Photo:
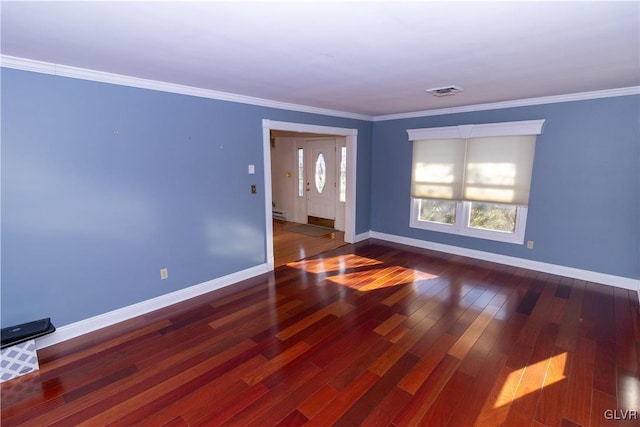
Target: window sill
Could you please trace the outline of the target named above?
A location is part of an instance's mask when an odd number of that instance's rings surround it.
[[[525,233],[527,210],[526,208],[518,208],[517,224],[515,233],[487,230],[475,228],[460,224],[446,224],[420,220],[418,219],[419,213],[419,199],[412,199],[411,217],[409,226],[412,228],[451,234],[500,242],[523,245],[525,240]]]

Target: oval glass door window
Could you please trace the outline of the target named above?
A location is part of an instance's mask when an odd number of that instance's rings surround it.
[[[318,193],[322,193],[325,185],[326,177],[326,165],[324,157],[322,153],[320,153],[317,158],[315,165],[315,185]]]

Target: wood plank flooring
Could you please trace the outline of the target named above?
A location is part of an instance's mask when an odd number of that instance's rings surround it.
[[[344,232],[338,231],[327,236],[319,237],[313,237],[285,230],[290,226],[296,225],[296,223],[277,220],[273,220],[274,264],[277,267],[293,261],[298,261],[344,245]]]
[[[637,426],[640,407],[639,355],[640,347],[640,317],[636,292],[572,279],[371,240],[345,246],[277,268],[274,272],[39,351],[41,371],[1,385],[2,426],[318,426],[500,426]]]

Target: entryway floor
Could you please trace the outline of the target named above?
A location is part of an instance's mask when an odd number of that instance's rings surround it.
[[[275,268],[288,263],[319,254],[326,251],[345,245],[344,238],[344,232],[338,231],[326,236],[316,237],[301,234],[285,230],[285,228],[297,225],[296,223],[277,220],[273,220],[273,227],[274,257]]]

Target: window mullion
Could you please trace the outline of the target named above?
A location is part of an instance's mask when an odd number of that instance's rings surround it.
[[[466,227],[466,209],[465,202],[463,201],[458,201],[456,207],[456,228],[461,231],[463,231]]]
[[[461,225],[462,225],[463,229],[468,229],[469,221],[470,202],[465,201],[461,202],[461,203],[463,207],[463,213]]]
[[[460,185],[462,186],[460,194],[463,199],[466,197],[466,191],[467,185],[466,181],[467,169],[467,161],[469,146],[469,138],[464,138],[464,154],[462,166],[462,177]],[[463,201],[459,203],[465,203]]]

